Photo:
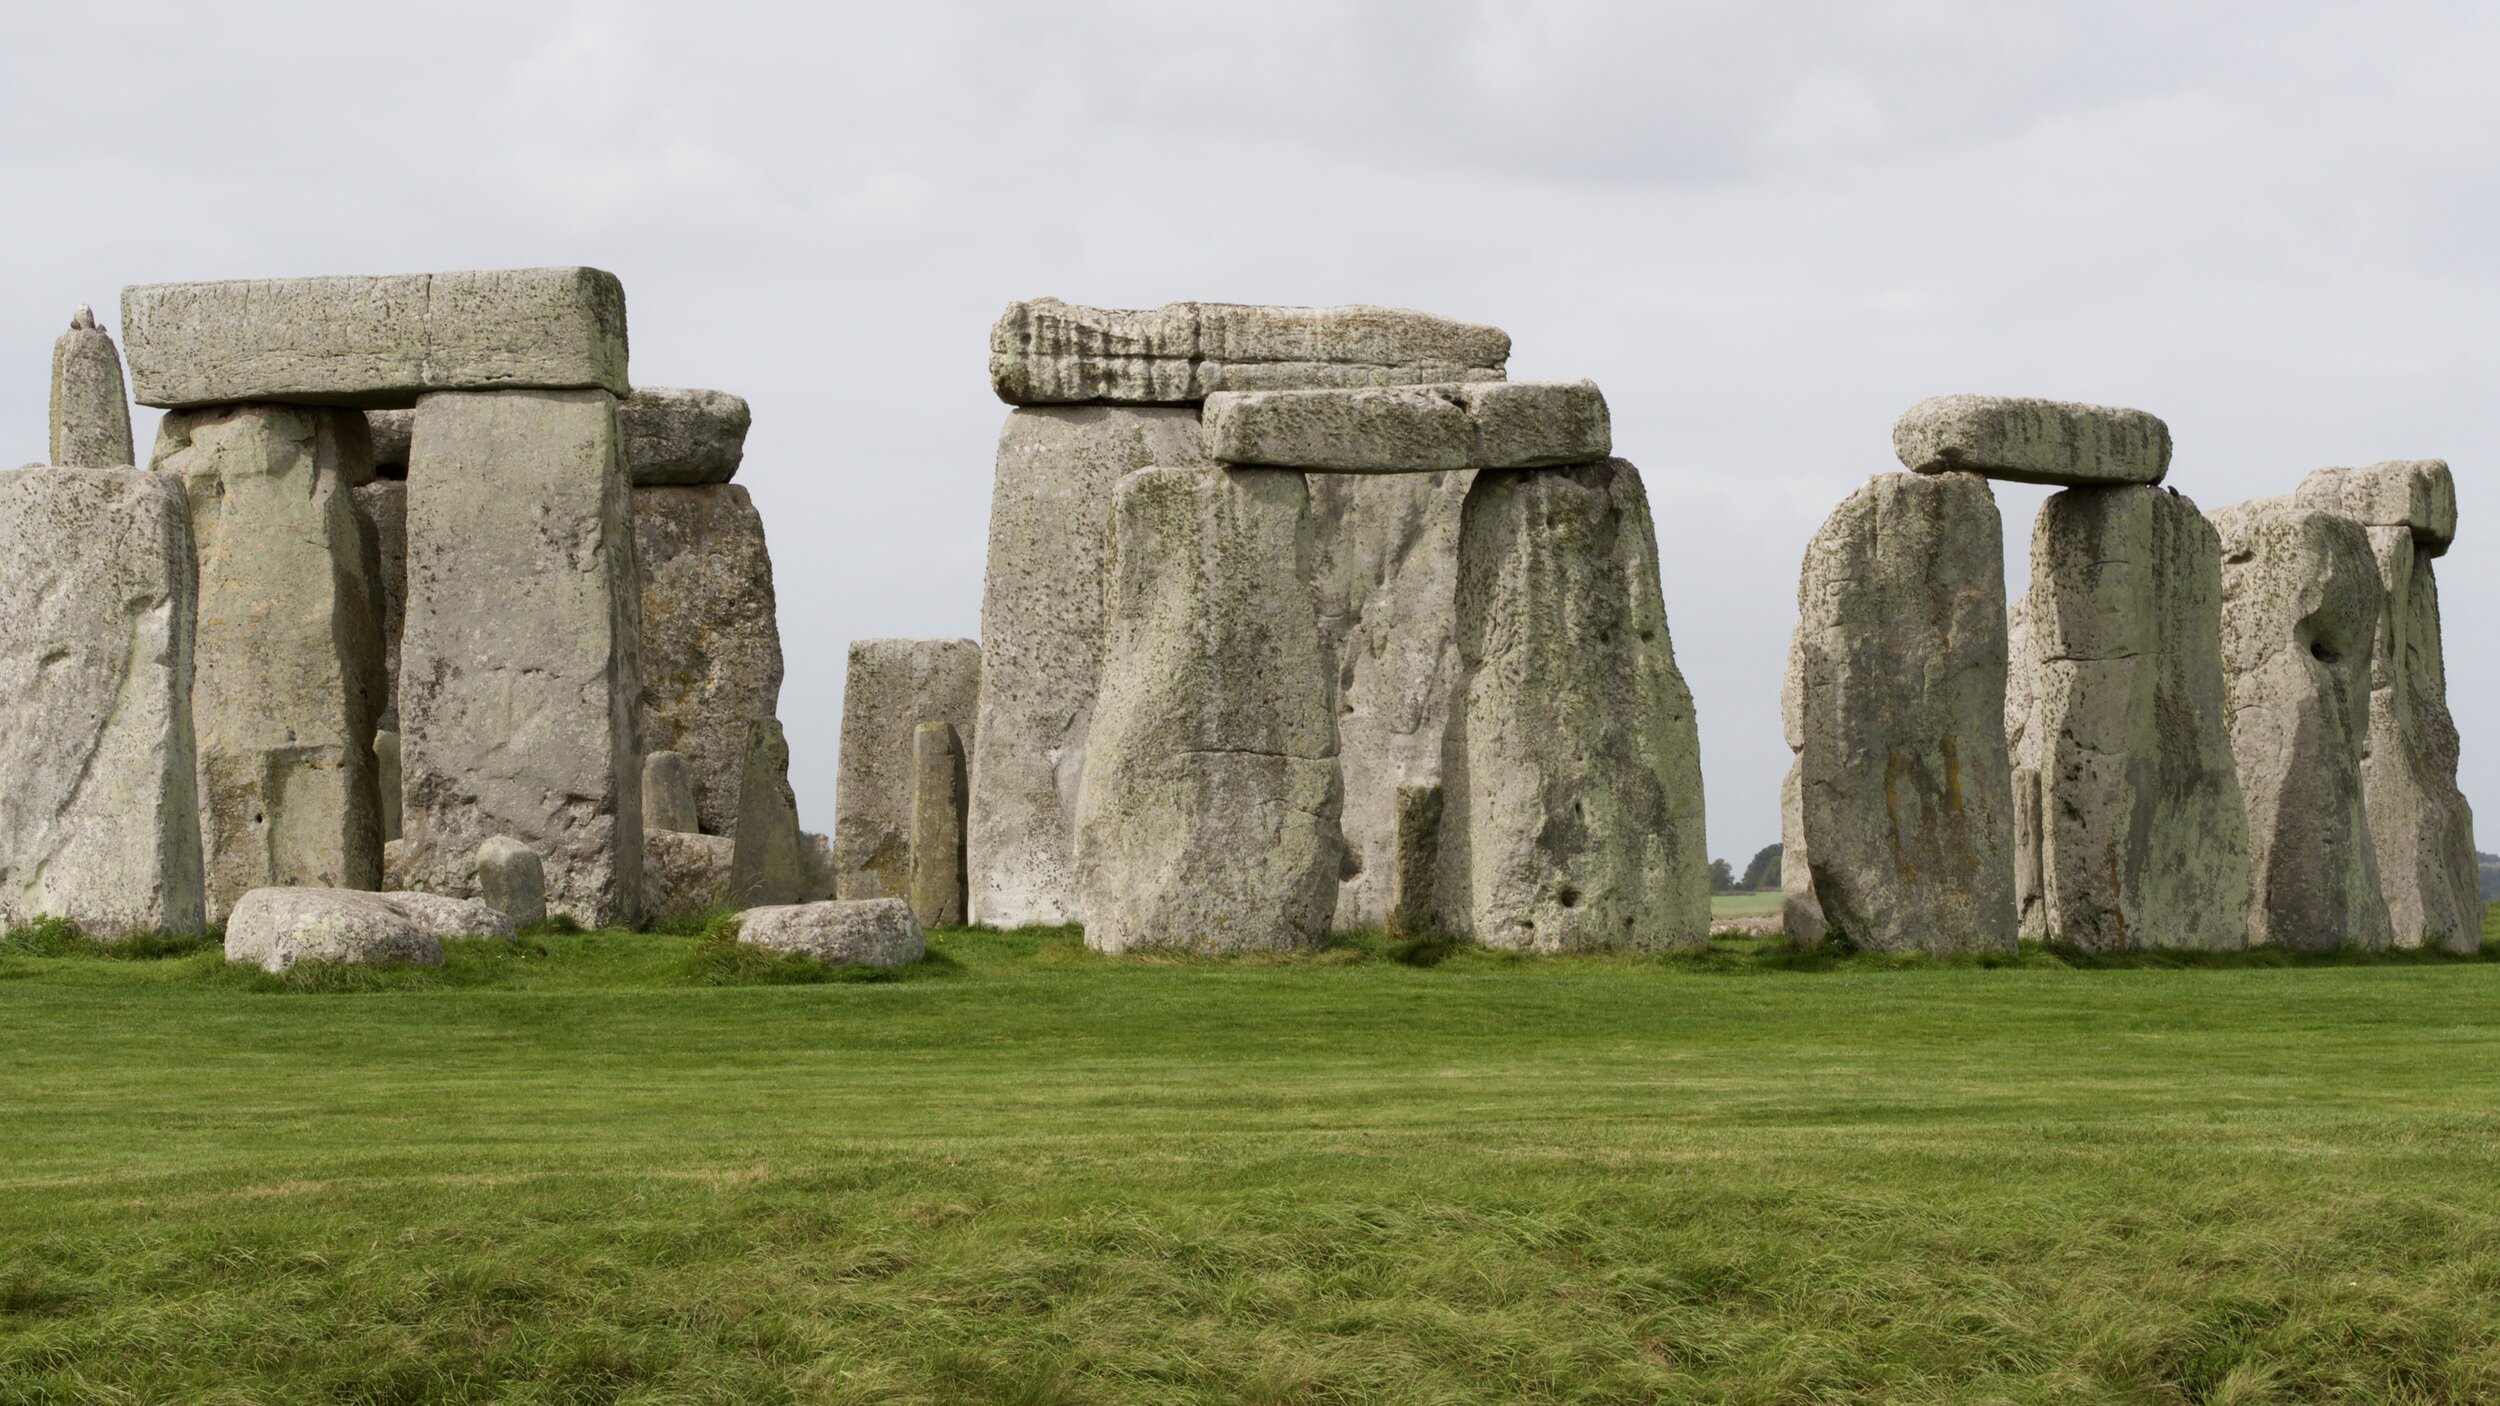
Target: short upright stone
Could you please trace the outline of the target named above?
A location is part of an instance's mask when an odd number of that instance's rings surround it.
[[[1458,557],[1456,612],[1460,677],[1457,710],[1444,745],[1443,927],[1491,946],[1542,952],[1693,949],[1707,941],[1709,888],[1698,736],[1691,696],[1676,666],[1662,595],[1654,531],[1640,475],[1628,461],[1613,460],[1564,469],[1479,472],[1465,506]]]
[[[2366,531],[2347,516],[2295,507],[2285,498],[2239,504],[2213,515],[2222,550],[2222,639],[2230,737],[2248,813],[2251,877],[2248,930],[2251,942],[2308,950],[2384,949],[2392,935],[2366,809],[2361,759],[2370,731],[2370,662],[2383,592]]]
[[[179,480],[188,499],[198,564],[199,602],[193,695],[209,922],[220,923],[246,891],[271,885],[374,890],[380,885],[383,824],[373,742],[385,691],[384,650],[366,526],[356,511],[351,489],[370,475],[370,444],[363,416],[353,411],[282,405],[247,405],[168,413],[162,423],[151,466]]]
[[[1816,896],[1829,922],[1861,949],[1890,952],[2009,952],[2017,946],[2012,785],[2004,723],[2007,649],[2001,522],[1985,479],[1966,473],[1877,475],[1829,516],[1808,546],[1800,583],[1796,698],[1801,823]]]
[[[954,725],[941,721],[919,723],[913,734],[910,817],[911,832],[909,902],[922,925],[960,925],[964,920],[963,867],[963,824],[965,793],[964,751]]]
[[[187,507],[175,482],[140,470],[34,468],[0,473],[0,570],[0,748],[0,928],[47,916],[67,919],[92,936],[108,939],[149,932],[196,933],[204,922],[190,699],[194,582]]]
[[[1335,732],[1305,563],[1305,487],[1296,472],[1152,468],[1122,479],[1113,502],[1113,548],[1103,675],[1086,742],[1087,758],[1076,806],[1087,945],[1104,953],[1156,948],[1221,954],[1317,947],[1328,931],[1342,858]]]
[[[544,921],[546,914],[544,865],[534,848],[510,836],[496,834],[480,844],[476,857],[477,884],[481,900],[520,927]]]
[[[408,506],[409,588],[401,681],[405,882],[424,891],[474,896],[476,847],[491,834],[509,834],[536,849],[545,864],[548,908],[593,928],[631,923],[639,913],[642,848],[641,753],[637,728],[639,607],[627,483],[618,455],[614,398],[602,390],[430,394],[418,405]]]
[[[91,309],[81,304],[54,349],[50,401],[50,463],[59,467],[117,468],[135,466],[132,428],[120,356],[109,334],[97,325]]]
[[[635,545],[641,568],[642,702],[646,747],[684,755],[701,831],[733,836],[740,803],[739,783],[750,719],[776,716],[784,669],[772,568],[760,517],[743,486],[722,484],[639,487],[632,492]]]
[[[942,722],[964,738],[975,737],[981,674],[981,646],[968,639],[875,639],[854,641],[849,650],[841,726],[833,842],[835,894],[842,900],[911,896],[916,727],[925,722]]]
[[[2162,488],[2069,488],[2044,504],[2034,532],[2028,629],[2037,709],[2034,725],[2042,915],[2048,937],[2089,951],[2114,952],[2146,948],[2233,949],[2247,944],[2248,828],[2227,726],[2221,654],[2220,539],[2192,501]]]
[[[742,770],[739,811],[732,858],[730,890],[733,905],[741,909],[804,902],[809,880],[806,848],[800,828],[794,794],[788,780],[789,753],[783,730],[777,719],[750,720]]]

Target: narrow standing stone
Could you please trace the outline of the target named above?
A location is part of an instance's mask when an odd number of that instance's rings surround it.
[[[2019,937],[2027,941],[2045,941],[2050,937],[2043,866],[2043,829],[2041,755],[2043,734],[2038,721],[2041,686],[2041,664],[2033,632],[2031,595],[2027,592],[2011,601],[2008,612],[2008,675],[2005,716],[2013,789],[2016,872],[2015,884]]]
[[[109,334],[96,324],[91,308],[82,304],[54,348],[50,409],[50,463],[57,467],[118,468],[135,465],[133,434],[120,356]]]
[[[1441,831],[1445,806],[1445,787],[1438,782],[1399,787],[1396,793],[1390,905],[1379,926],[1394,936],[1416,936],[1438,931],[1437,893]],[[1352,926],[1347,921],[1345,894],[1341,891],[1337,917],[1338,927]]]
[[[637,488],[633,493],[634,538],[641,570],[642,702],[646,748],[678,752],[685,757],[700,830],[730,836],[736,828],[749,720],[776,716],[784,669],[771,564],[762,523],[745,488],[731,484]]]
[[[489,836],[479,847],[476,857],[477,885],[482,902],[506,916],[515,927],[523,927],[543,921],[546,916],[544,865],[538,853],[524,842],[507,835]]]
[[[645,758],[643,784],[644,823],[646,831],[700,832],[687,760],[681,753],[663,750],[650,752]]]
[[[845,900],[910,896],[913,880],[915,727],[929,721],[949,723],[960,737],[974,737],[981,676],[981,647],[969,639],[872,639],[850,645],[841,724],[833,848],[836,897]]]
[[[398,682],[404,635],[407,580],[407,490],[403,466],[400,480],[378,479],[353,489],[354,505],[363,519],[374,551],[371,592],[377,603],[383,655],[384,690],[376,726],[383,730],[398,731]]]
[[[964,920],[963,856],[965,784],[963,749],[954,725],[943,721],[922,722],[914,729],[910,813],[910,903],[921,925],[961,925]]]
[[[373,747],[382,841],[386,844],[401,837],[402,825],[402,767],[399,735],[393,731],[376,731]]]
[[[787,778],[789,755],[783,730],[777,719],[750,720],[742,774],[730,887],[733,902],[739,909],[803,902],[807,886],[807,864],[794,795]]]

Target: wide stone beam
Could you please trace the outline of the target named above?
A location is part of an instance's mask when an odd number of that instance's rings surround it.
[[[2303,480],[2295,496],[2299,506],[2340,513],[2370,527],[2405,527],[2424,557],[2443,555],[2455,538],[2457,514],[2454,478],[2447,463],[2441,460],[2386,461],[2361,468],[2325,468],[2314,471]]]
[[[1302,308],[1185,302],[1150,310],[1109,310],[1075,306],[1047,298],[1012,303],[992,329],[991,380],[1002,401],[1020,405],[1096,402],[1173,405],[1197,403],[1217,391],[1501,380],[1511,342],[1499,329],[1404,310],[1365,306]]]
[[[2066,486],[2155,484],[2165,476],[2173,450],[2167,424],[2144,411],[2037,399],[1972,395],[1945,395],[1918,402],[1901,416],[1892,432],[1896,454],[1903,466],[1919,473],[1968,472],[1999,480]]]
[[[1560,466],[1601,461],[1611,454],[1610,420],[1605,400],[1593,381],[1456,383],[1422,386],[1220,393],[1209,396],[1202,413],[1208,457],[1226,465],[1294,468],[1335,473],[1389,473]]]
[[[612,274],[591,268],[565,267],[379,276],[346,276],[138,285],[122,292],[123,331],[136,400],[170,409],[250,400],[404,408],[429,390],[598,389],[621,395],[628,390],[626,312],[622,286]]]
[[[751,425],[751,409],[742,397],[713,389],[639,388],[619,400],[618,417],[626,464],[635,486],[718,484],[733,479],[742,461],[744,442]]]

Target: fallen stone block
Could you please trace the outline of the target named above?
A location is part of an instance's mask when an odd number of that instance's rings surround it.
[[[788,774],[789,754],[783,730],[777,719],[750,720],[741,778],[740,801],[733,852],[731,892],[734,905],[743,908],[800,903],[808,886],[808,861]]]
[[[619,400],[619,418],[626,460],[635,486],[727,484],[734,476],[742,459],[744,441],[751,424],[751,412],[744,398],[716,390],[639,387]]]
[[[1337,473],[1406,473],[1567,465],[1601,461],[1611,454],[1610,420],[1605,400],[1593,381],[1570,382],[1486,382],[1332,390],[1290,390],[1218,393],[1208,397],[1202,410],[1208,457],[1225,465],[1290,468]]]
[[[907,902],[898,898],[767,906],[748,910],[740,920],[740,941],[752,945],[801,955],[832,964],[889,967],[905,966],[920,960],[925,953],[925,937]]]
[[[260,400],[397,409],[432,391],[600,389],[620,396],[628,391],[625,295],[615,276],[595,269],[567,267],[381,276],[342,276],[139,285],[123,289],[122,316],[132,382],[139,403],[168,409]]]
[[[477,887],[484,905],[507,918],[512,925],[525,926],[543,921],[547,912],[543,861],[533,848],[508,835],[494,835],[481,842],[476,857]]]
[[[655,751],[646,755],[644,762],[643,795],[645,831],[700,832],[700,826],[694,801],[690,770],[683,754],[671,751]]]
[[[121,468],[135,466],[133,437],[120,357],[110,336],[95,323],[91,308],[81,304],[66,331],[55,343],[52,367],[50,411],[50,462],[57,467]]]
[[[870,639],[850,645],[842,714],[833,842],[837,896],[846,899],[910,896],[913,867],[912,824],[915,730],[923,722],[945,722],[964,738],[975,737],[982,661],[980,645],[968,639]]]
[[[718,485],[634,489],[633,530],[641,573],[641,694],[646,748],[685,756],[700,831],[728,836],[735,832],[749,720],[776,716],[784,669],[771,562],[760,517],[743,486]]]
[[[516,923],[507,913],[484,901],[402,890],[379,895],[431,937],[443,940],[510,940],[516,937]]]
[[[251,964],[276,974],[308,961],[365,965],[389,963],[441,966],[446,958],[439,938],[389,894],[329,888],[276,886],[252,889],[239,897],[226,924],[223,953],[228,961]]]
[[[731,882],[736,842],[732,838],[681,831],[657,830],[646,832],[644,870],[646,912],[656,919],[684,918],[732,907]]]
[[[0,612],[0,867],[0,929],[48,916],[69,920],[90,936],[108,940],[139,933],[200,931],[205,922],[191,701],[195,581],[187,508],[176,482],[135,469],[29,468],[0,475]]]
[[[2401,527],[2408,529],[2419,555],[2431,559],[2443,554],[2454,541],[2457,515],[2454,480],[2447,462],[2440,460],[2388,461],[2359,468],[2323,468],[2308,474],[2294,495],[2299,506],[2340,513],[2372,528]]]
[[[1919,402],[1902,415],[1892,434],[1897,456],[1905,467],[1920,473],[1969,472],[2000,480],[2067,486],[2156,484],[2165,476],[2173,450],[2167,424],[2147,412],[2039,399],[1949,394]]]
[[[964,751],[954,724],[942,721],[921,722],[914,731],[911,775],[909,899],[916,917],[925,925],[959,926],[964,922],[963,854],[965,787]]]
[[[1040,299],[1012,303],[991,331],[992,385],[1001,399],[1016,405],[1093,402],[1192,404],[1217,391],[1410,384],[1501,379],[1511,343],[1501,330],[1408,311],[1365,306],[1302,308],[1178,302],[1153,310],[1103,310]]]

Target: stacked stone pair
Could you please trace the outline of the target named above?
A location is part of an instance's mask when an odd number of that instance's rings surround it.
[[[963,639],[874,639],[853,642],[848,655],[831,851],[833,892],[840,900],[903,899],[922,924],[960,925],[966,921],[964,850],[969,758],[976,728],[983,653],[975,641]]]

